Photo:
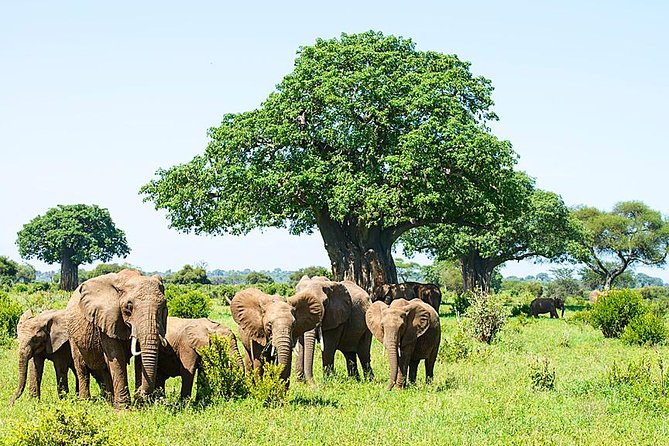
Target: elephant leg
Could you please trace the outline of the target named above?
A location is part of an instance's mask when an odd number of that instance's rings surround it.
[[[322,333],[322,339],[323,345],[322,358],[323,370],[324,376],[330,376],[334,375],[335,352],[343,331],[344,326],[342,325],[334,329]]]
[[[78,384],[78,394],[79,398],[84,399],[90,399],[90,376],[88,368],[85,363],[80,353],[77,348],[72,348],[73,359],[74,361],[74,366]]]
[[[113,402],[116,409],[123,409],[129,407],[130,403],[130,396],[128,384],[126,362],[122,355],[117,354],[113,354],[105,358],[108,366],[111,381],[111,389],[113,393]]]
[[[363,336],[358,346],[357,354],[361,364],[363,371],[364,376],[366,380],[372,380],[374,376],[371,366],[371,352],[370,354],[371,347],[372,335],[368,332]]]
[[[427,384],[431,383],[433,379],[434,373],[434,367],[436,360],[437,355],[435,354],[425,360],[426,383]]]
[[[57,383],[58,394],[59,398],[63,398],[69,392],[68,377],[68,372],[69,368],[67,363],[64,363],[58,356],[53,358],[54,367]]]
[[[45,359],[44,356],[37,355],[31,358],[32,365],[30,373],[30,395],[39,399],[41,398],[41,384],[43,373]]]
[[[304,362],[305,356],[305,351],[304,334],[297,339],[296,348],[295,373],[295,377],[298,382],[305,382],[305,366]]]
[[[141,386],[142,382],[142,364],[141,355],[139,355],[134,357],[134,363],[135,393],[135,397]]]
[[[195,370],[182,369],[180,373],[182,381],[181,390],[181,396],[180,394],[181,399],[187,399],[191,397],[192,391],[195,375]]]
[[[346,361],[348,376],[353,377],[357,380],[361,379],[360,378],[357,365],[356,352],[344,352],[344,354]]]
[[[409,364],[409,368],[408,381],[412,384],[416,382],[418,365],[419,365],[419,360],[411,360]]]

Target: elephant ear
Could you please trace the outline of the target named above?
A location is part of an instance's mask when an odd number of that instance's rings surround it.
[[[322,324],[322,330],[328,330],[336,328],[347,321],[351,315],[352,301],[350,293],[342,283],[338,282],[330,282],[323,285],[323,290],[328,297],[324,303],[324,314]]]
[[[389,307],[382,301],[376,301],[370,305],[365,315],[367,325],[370,330],[374,336],[378,340],[383,343],[384,335],[382,324],[382,318],[383,312]]]
[[[209,345],[209,338],[210,334],[216,333],[208,327],[208,324],[201,324],[191,323],[185,328],[184,333],[187,343],[190,347],[194,349],[198,349]]]
[[[271,296],[267,295],[256,289],[250,288],[251,289],[242,290],[235,294],[231,302],[230,307],[233,319],[246,334],[252,339],[262,345],[267,343],[263,320],[265,309],[275,298]]]
[[[287,298],[287,303],[291,305],[294,309],[295,319],[295,325],[293,333],[294,338],[301,336],[307,331],[314,329],[322,320],[324,315],[324,306],[320,299],[310,293],[301,293]]]
[[[426,332],[430,325],[430,321],[431,317],[430,310],[435,311],[432,307],[417,299],[408,302],[406,306],[408,312],[407,317],[407,327],[402,342],[403,346],[415,341]]]
[[[121,274],[111,273],[85,281],[76,291],[80,294],[79,302],[79,306],[86,319],[101,329],[107,336],[118,339],[129,339],[130,335],[130,329],[125,323],[122,316],[119,299],[122,287],[126,280],[125,276],[118,277]]]
[[[27,309],[20,317],[17,326],[17,330],[28,320],[32,318],[33,316],[31,309]]]
[[[66,316],[64,311],[57,311],[49,322],[47,326],[48,335],[47,340],[46,350],[49,355],[59,350],[69,339]]]

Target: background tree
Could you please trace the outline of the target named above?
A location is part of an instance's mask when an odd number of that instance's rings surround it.
[[[166,277],[166,281],[170,283],[185,284],[197,283],[204,284],[209,284],[210,282],[207,276],[206,270],[202,267],[194,267],[186,263],[182,269]]]
[[[141,188],[141,193],[159,209],[165,209],[172,227],[186,232],[243,234],[256,227],[288,227],[293,235],[320,230],[336,280],[349,279],[370,289],[372,261],[383,272],[385,282],[397,282],[391,246],[406,231],[429,223],[478,224],[486,213],[496,213],[501,193],[516,186],[512,168],[517,158],[509,143],[492,137],[486,124],[497,117],[491,110],[491,81],[471,74],[468,63],[452,55],[417,50],[412,40],[370,31],[359,35],[342,34],[340,39],[318,40],[315,45],[299,48],[293,72],[284,77],[260,108],[249,112],[225,115],[220,126],[209,130],[210,141],[204,153],[187,163],[156,172],[158,177]],[[377,256],[365,256],[372,249]]]
[[[272,277],[266,274],[257,271],[253,271],[246,276],[245,281],[246,284],[266,284],[275,283]]]
[[[399,282],[405,282],[412,281],[419,282],[424,280],[424,276],[423,271],[420,264],[401,258],[394,258],[394,262],[396,266],[397,274]]]
[[[309,277],[318,276],[322,276],[332,278],[332,273],[328,268],[320,266],[310,266],[303,268],[299,269],[290,273],[288,282],[291,287],[296,286],[300,279],[305,275]]]
[[[35,281],[37,272],[33,266],[27,263],[23,263],[18,265],[17,271],[15,276],[17,282],[24,283],[31,283]]]
[[[92,205],[62,205],[49,209],[44,215],[37,216],[23,227],[18,233],[17,243],[21,257],[29,259],[33,257],[50,264],[61,262],[60,282],[60,288],[71,292],[78,284],[78,266],[98,260],[107,261],[116,256],[125,257],[130,251],[123,231],[115,226],[107,209]]]
[[[664,265],[669,251],[669,222],[663,218],[660,212],[651,209],[640,201],[628,201],[617,203],[611,212],[605,212],[592,207],[583,207],[575,210],[574,215],[582,224],[586,231],[585,241],[572,252],[574,258],[581,262],[603,280],[603,289],[608,290],[628,268],[638,263],[657,266]]]
[[[107,263],[101,263],[87,273],[88,279],[111,273],[117,273],[125,269],[136,269],[127,264]]]
[[[19,266],[17,263],[5,256],[0,256],[0,283],[4,283],[11,284],[16,280],[16,276]]]
[[[577,222],[571,218],[569,210],[557,194],[535,189],[527,176],[519,172],[518,177],[523,179],[526,188],[515,190],[513,194],[506,197],[507,205],[516,207],[519,214],[518,218],[507,219],[492,215],[490,221],[484,226],[478,228],[452,225],[438,225],[413,229],[402,238],[406,253],[423,252],[439,260],[459,259],[465,291],[477,289],[485,293],[490,291],[494,270],[507,261],[541,257],[549,259],[560,258],[568,253],[568,246],[580,237],[580,230]]]

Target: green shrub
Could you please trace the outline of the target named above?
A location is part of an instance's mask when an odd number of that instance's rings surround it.
[[[171,316],[190,318],[198,318],[207,317],[211,309],[211,305],[209,297],[200,291],[176,286],[167,286],[165,292],[165,296],[167,300],[168,311]]]
[[[244,371],[238,365],[231,354],[229,340],[220,336],[210,335],[210,346],[199,348],[197,351],[201,358],[201,365],[198,374],[196,401],[201,404],[208,404],[216,400],[226,400],[246,397],[249,393],[247,382],[244,375]]]
[[[652,312],[658,316],[663,317],[669,314],[669,298],[659,298],[648,301],[645,300],[646,306],[651,313]]]
[[[612,366],[607,372],[605,377],[609,390],[614,392],[615,399],[631,399],[642,404],[645,408],[657,410],[664,412],[669,409],[669,382],[662,357],[658,355],[657,361],[653,361],[646,355],[635,361],[631,361],[621,366],[614,362]]]
[[[511,315],[512,317],[521,316],[528,316],[530,313],[531,308],[529,303],[520,303],[512,306],[511,311]]]
[[[470,301],[470,297],[471,293],[467,292],[463,292],[455,295],[454,299],[453,308],[457,315],[464,314],[471,304]]]
[[[19,319],[23,311],[22,307],[7,294],[7,293],[0,291],[0,344],[5,344],[11,341],[16,335],[16,330]]]
[[[474,352],[474,347],[470,338],[466,334],[463,325],[458,323],[458,328],[453,336],[449,337],[442,333],[442,341],[439,348],[438,358],[450,362],[454,362],[468,358]]]
[[[654,345],[663,342],[667,336],[667,330],[663,320],[654,313],[649,311],[643,313],[634,317],[624,329],[621,336],[621,340],[627,344],[640,345]]]
[[[591,317],[592,325],[601,329],[605,337],[619,337],[627,324],[635,317],[644,311],[640,294],[634,290],[628,289],[615,289],[609,291],[601,296],[593,306]]]
[[[106,420],[94,418],[88,411],[85,406],[77,404],[78,402],[70,400],[64,400],[56,404],[44,406],[39,406],[37,418],[15,423],[4,440],[4,444],[15,446],[84,446],[101,446],[110,444],[109,432],[105,430]]]
[[[483,342],[490,343],[501,329],[506,321],[502,304],[496,296],[479,293],[472,293],[470,297],[471,306],[466,310],[467,323],[467,327],[471,335],[476,339]]]
[[[256,369],[250,375],[247,379],[250,395],[257,400],[262,403],[264,407],[277,407],[282,405],[286,402],[288,394],[288,387],[286,382],[280,376],[284,366],[280,364],[276,365],[269,363],[265,363],[263,367],[263,373],[261,377]]]
[[[539,390],[550,390],[554,389],[556,373],[554,368],[547,357],[536,358],[529,364],[530,378],[533,388]]]
[[[643,299],[650,300],[661,299],[665,299],[669,300],[669,287],[659,286],[649,286],[647,287],[642,287],[637,290],[641,295]]]
[[[592,310],[590,309],[583,309],[585,310],[577,311],[567,320],[577,322],[582,322],[587,324],[594,325],[592,322]]]

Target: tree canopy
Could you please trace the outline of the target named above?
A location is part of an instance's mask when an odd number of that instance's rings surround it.
[[[205,268],[198,266],[194,267],[186,263],[182,269],[166,277],[166,281],[169,283],[186,284],[194,283],[207,284],[211,283],[207,276]]]
[[[524,174],[518,172],[519,184],[524,184],[524,188],[516,189],[511,196],[506,197],[508,205],[514,207],[518,216],[514,218],[503,218],[493,215],[487,223],[478,227],[461,226],[452,224],[428,226],[414,229],[401,238],[407,253],[423,252],[440,260],[458,259],[461,265],[465,290],[476,288],[485,292],[489,291],[493,270],[507,261],[541,257],[554,260],[566,256],[569,251],[569,245],[575,243],[582,237],[580,226],[570,215],[570,211],[557,194],[533,188],[533,182]]]
[[[78,266],[98,260],[107,261],[116,256],[125,257],[130,251],[123,231],[115,226],[107,209],[92,205],[76,204],[78,205],[59,205],[36,217],[26,224],[18,233],[17,243],[20,255],[24,258],[36,258],[50,264],[61,263],[60,288],[69,291],[74,290],[78,284]]]
[[[669,223],[659,212],[638,201],[627,201],[616,204],[611,212],[602,211],[592,207],[582,207],[575,210],[574,215],[586,229],[585,241],[572,252],[573,257],[582,262],[593,272],[602,279],[604,289],[610,289],[618,278],[630,267],[638,263],[657,266],[665,264],[669,248]]]
[[[287,227],[294,235],[319,229],[337,279],[348,278],[368,287],[371,282],[370,261],[378,262],[388,282],[397,280],[391,245],[408,229],[431,223],[477,224],[488,214],[497,212],[504,189],[517,187],[512,168],[517,158],[509,143],[492,136],[486,123],[494,118],[491,81],[470,72],[470,64],[456,56],[418,50],[412,40],[371,31],[328,40],[318,39],[314,45],[299,48],[293,72],[285,76],[257,110],[225,115],[220,126],[211,129],[205,153],[184,164],[158,170],[157,177],[141,188],[141,193],[159,209],[165,209],[172,227],[186,232],[243,234],[256,227]],[[371,249],[377,256],[364,256]]]

